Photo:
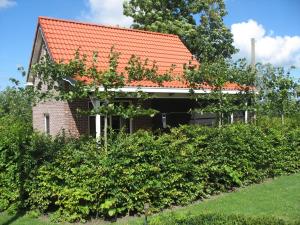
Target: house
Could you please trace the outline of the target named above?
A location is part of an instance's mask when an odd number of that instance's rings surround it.
[[[74,53],[78,49],[90,58],[95,50],[99,52],[99,61],[97,67],[105,69],[108,65],[108,55],[112,46],[114,46],[116,51],[120,52],[119,67],[124,68],[132,55],[139,56],[142,60],[147,59],[151,62],[156,61],[159,68],[159,72],[163,73],[173,65],[177,65],[173,73],[178,75],[183,74],[183,65],[191,61],[195,64],[198,64],[190,52],[182,42],[177,35],[166,34],[116,27],[58,19],[43,17],[39,17],[32,52],[30,63],[30,67],[39,61],[43,55],[48,54],[51,59],[57,61],[64,59],[66,61],[74,58]],[[189,111],[193,106],[194,102],[189,98],[189,89],[184,83],[174,79],[160,87],[150,82],[144,81],[139,84],[142,91],[155,94],[155,97],[146,103],[151,107],[161,112],[153,118],[147,117],[140,117],[128,120],[124,120],[118,117],[112,117],[109,119],[111,128],[118,130],[123,124],[128,128],[128,132],[133,132],[139,129],[154,129],[163,127],[167,125],[172,126],[176,126],[180,124],[195,123],[200,119],[203,123],[212,123],[214,118],[209,115],[205,117],[190,115]],[[75,136],[84,135],[96,135],[100,136],[103,129],[103,119],[101,115],[97,116],[88,116],[78,115],[76,108],[87,109],[93,107],[93,103],[88,99],[73,102],[53,101],[42,102],[33,107],[33,125],[34,129],[54,135],[63,130]],[[133,92],[137,90],[138,86],[133,83],[121,89],[125,92]],[[29,69],[27,80],[29,84],[36,85],[37,82]],[[228,85],[224,91],[231,93],[236,93],[236,85]],[[205,90],[196,90],[196,92],[202,93]]]

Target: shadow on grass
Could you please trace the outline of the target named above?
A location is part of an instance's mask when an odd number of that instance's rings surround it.
[[[25,212],[18,212],[13,216],[8,219],[8,220],[1,224],[2,225],[9,225],[13,223],[17,220],[25,215]]]

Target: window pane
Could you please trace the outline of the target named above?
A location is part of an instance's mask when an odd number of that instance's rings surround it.
[[[105,117],[103,116],[100,117],[101,129],[100,128],[101,132],[101,135],[105,134],[104,133],[105,119]],[[109,121],[109,120],[108,119],[108,121]]]
[[[88,102],[88,106],[89,110],[90,110],[94,109],[94,107],[92,103],[93,102]]]
[[[120,130],[120,117],[118,116],[112,116],[112,122],[111,127],[114,131],[119,132]]]
[[[89,116],[89,135],[93,137],[96,137],[96,117],[94,116]]]
[[[46,114],[44,115],[45,125],[45,133],[50,134],[50,119],[48,114]]]
[[[121,122],[121,126],[124,130],[126,133],[130,133],[130,119],[123,119],[122,117]]]

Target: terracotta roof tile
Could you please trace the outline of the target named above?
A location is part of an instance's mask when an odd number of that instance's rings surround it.
[[[151,64],[154,60],[159,68],[159,72],[162,73],[171,68],[172,64],[177,65],[173,74],[183,74],[183,65],[187,63],[192,59],[192,55],[180,39],[176,35],[130,29],[117,27],[105,26],[96,24],[57,19],[44,17],[39,17],[39,24],[42,30],[51,55],[55,61],[63,60],[67,61],[74,58],[75,50],[80,49],[80,54],[86,54],[88,60],[92,58],[93,52],[98,51],[98,68],[102,69],[106,69],[108,65],[108,57],[111,47],[114,46],[116,51],[120,52],[119,66],[120,70],[124,69],[132,55],[138,56],[143,60],[148,59]],[[164,83],[164,87],[175,88],[188,88],[183,82],[175,80],[173,81]],[[129,85],[134,86],[156,87],[156,85],[148,81],[134,82]],[[234,89],[235,85],[228,85],[227,89]],[[197,60],[193,60],[193,63],[198,64]]]

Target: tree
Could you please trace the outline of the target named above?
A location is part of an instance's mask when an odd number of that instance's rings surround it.
[[[200,24],[196,28],[196,32],[190,38],[186,40],[186,43],[192,53],[201,61],[206,61],[210,62],[214,61],[219,58],[230,58],[232,54],[236,53],[237,51],[233,45],[233,37],[231,32],[225,25],[223,21],[223,17],[227,14],[225,8],[224,1],[220,0],[215,3],[206,3],[204,7],[203,13],[200,13]]]
[[[231,72],[234,78],[234,83],[238,86],[239,92],[237,95],[239,105],[237,109],[245,111],[245,113],[252,112],[253,114],[253,121],[256,122],[257,110],[258,106],[257,97],[258,93],[257,86],[257,71],[255,67],[256,66],[250,65],[248,64],[245,58],[241,59],[239,59],[233,63],[231,65]],[[249,122],[248,121],[248,116],[247,114],[247,118],[245,114],[245,123]]]
[[[247,64],[245,59],[238,60],[234,63],[228,60],[220,59],[213,62],[203,62],[199,68],[192,68],[187,66],[185,70],[185,77],[191,89],[191,92],[198,103],[204,100],[209,101],[209,104],[200,108],[195,110],[214,113],[217,115],[218,125],[220,128],[224,122],[224,115],[228,115],[236,111],[243,110],[248,110],[252,107],[254,107],[253,102],[255,94],[254,84],[255,78],[255,71]],[[233,85],[237,93],[233,94],[228,93],[226,89],[227,85]],[[205,90],[206,94],[195,94],[195,89],[201,89]]]
[[[156,111],[152,109],[144,109],[142,101],[149,97],[145,92],[139,91],[132,93],[122,92],[121,88],[133,81],[139,81],[146,80],[151,81],[155,84],[162,85],[164,81],[170,81],[173,68],[163,74],[157,74],[158,66],[154,63],[149,65],[148,59],[142,62],[139,57],[133,55],[130,59],[124,71],[118,70],[118,61],[120,54],[112,48],[109,55],[109,65],[107,69],[101,70],[97,67],[98,55],[95,51],[91,64],[85,55],[81,55],[79,51],[76,52],[74,58],[68,62],[57,62],[53,61],[48,57],[43,58],[40,62],[34,65],[32,70],[38,82],[35,89],[35,94],[40,101],[47,99],[53,99],[67,101],[71,101],[90,98],[100,100],[102,104],[94,106],[93,110],[79,111],[79,113],[96,115],[96,114],[104,116],[104,144],[107,149],[107,136],[108,124],[107,120],[108,116],[119,116],[123,118],[132,118],[137,116],[146,115],[154,116]],[[137,102],[128,106],[117,103],[116,100],[121,98],[135,98]],[[63,80],[76,81],[71,85],[66,85]]]
[[[232,35],[230,31],[225,25],[222,18],[227,14],[223,0],[140,0],[130,0],[124,2],[124,14],[133,18],[134,24],[131,26],[138,29],[154,31],[179,35],[188,48],[201,62],[206,61],[213,61],[220,57],[227,58],[237,51],[232,45],[233,41]]]
[[[261,109],[263,112],[273,116],[280,116],[283,125],[285,122],[285,116],[294,113],[296,109],[297,105],[297,89],[298,85],[290,76],[290,70],[294,68],[292,67],[287,71],[282,67],[276,67],[270,64],[259,64],[258,66],[259,82]]]
[[[0,184],[1,188],[1,195],[0,199],[2,210],[8,207],[17,211],[15,219],[24,214],[26,193],[25,192],[25,188],[28,177],[28,169],[31,164],[27,162],[29,157],[28,151],[25,150],[32,134],[32,105],[33,95],[32,88],[28,87],[25,88],[20,85],[20,81],[10,77],[10,80],[13,84],[0,92],[0,162],[1,180]]]
[[[7,87],[7,88],[0,92],[0,117],[5,117],[3,116],[9,115],[15,118],[16,119],[21,119],[21,120],[26,122],[29,126],[31,126],[32,120],[32,104],[33,94],[31,88],[24,88],[19,86],[19,81],[12,79],[11,80],[15,85],[11,87]]]

